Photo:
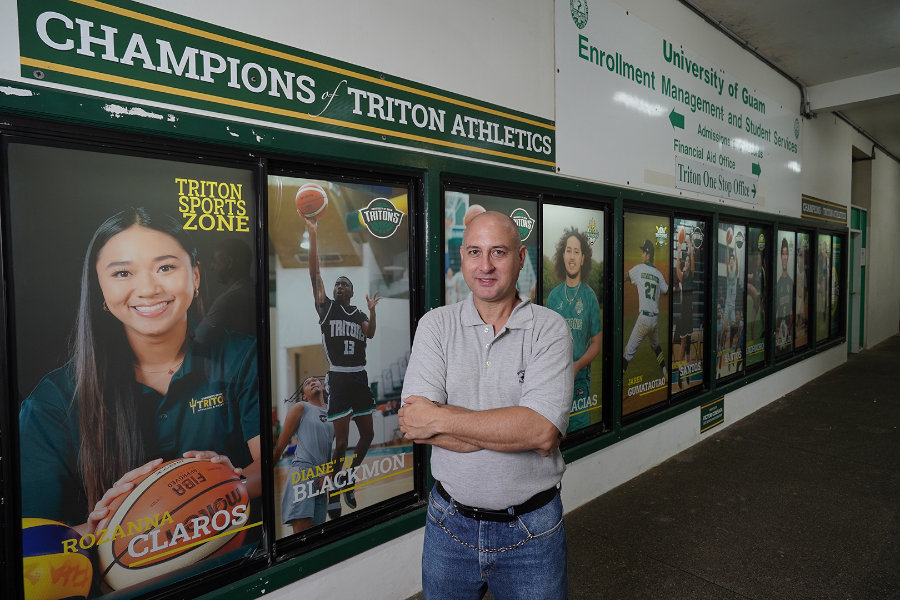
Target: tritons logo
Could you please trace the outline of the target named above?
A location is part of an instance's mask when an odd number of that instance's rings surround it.
[[[526,241],[534,229],[535,219],[531,218],[525,209],[517,208],[509,215],[515,223],[519,230],[520,238],[522,242]]]
[[[222,408],[224,405],[224,395],[221,393],[216,393],[199,399],[192,398],[188,403],[188,405],[191,409],[193,414],[213,409]]]
[[[364,208],[359,211],[362,217],[364,224],[371,234],[378,238],[383,239],[390,237],[397,231],[401,222],[404,213],[396,208],[392,202],[386,198],[375,198]]]

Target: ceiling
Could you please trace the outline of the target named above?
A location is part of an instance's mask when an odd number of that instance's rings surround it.
[[[900,161],[900,0],[752,0],[681,0],[686,5],[745,42],[756,53],[804,87],[810,112],[819,115],[836,112],[871,139],[878,146]],[[868,154],[872,148],[863,148]]]

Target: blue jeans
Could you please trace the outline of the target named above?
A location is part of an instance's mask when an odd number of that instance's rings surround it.
[[[478,600],[490,589],[496,600],[565,600],[567,596],[567,549],[562,506],[559,494],[545,506],[520,516],[511,522],[480,521],[462,515],[435,491],[430,494],[426,523],[422,567],[424,600]]]

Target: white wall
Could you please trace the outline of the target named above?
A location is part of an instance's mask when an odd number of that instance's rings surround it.
[[[871,207],[868,213],[867,263],[866,318],[866,347],[871,347],[900,331],[900,253],[897,248],[897,233],[900,229],[900,164],[876,149],[872,163]]]
[[[262,2],[207,0],[142,0],[147,4],[284,44],[481,100],[553,120],[554,107],[553,2],[546,0],[456,0],[452,2],[433,0],[269,0]]]
[[[854,145],[862,149],[870,148],[871,144],[842,120],[830,113],[826,113],[804,122],[804,133],[802,187],[803,194],[849,207],[852,191],[852,149]]]

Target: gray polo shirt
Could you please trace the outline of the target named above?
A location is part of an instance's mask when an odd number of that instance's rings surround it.
[[[464,301],[431,310],[419,322],[401,396],[419,395],[438,402],[479,410],[516,406],[531,408],[549,420],[563,434],[567,428],[573,388],[572,338],[565,320],[552,310],[532,304],[526,296],[514,309],[504,327],[494,336],[493,326],[483,323],[470,294]],[[434,446],[431,459],[432,472],[455,500],[467,505],[490,509],[499,509],[522,503],[536,493],[551,488],[561,480],[565,465],[559,449],[546,458],[532,451],[511,453],[486,450],[460,454]]]

